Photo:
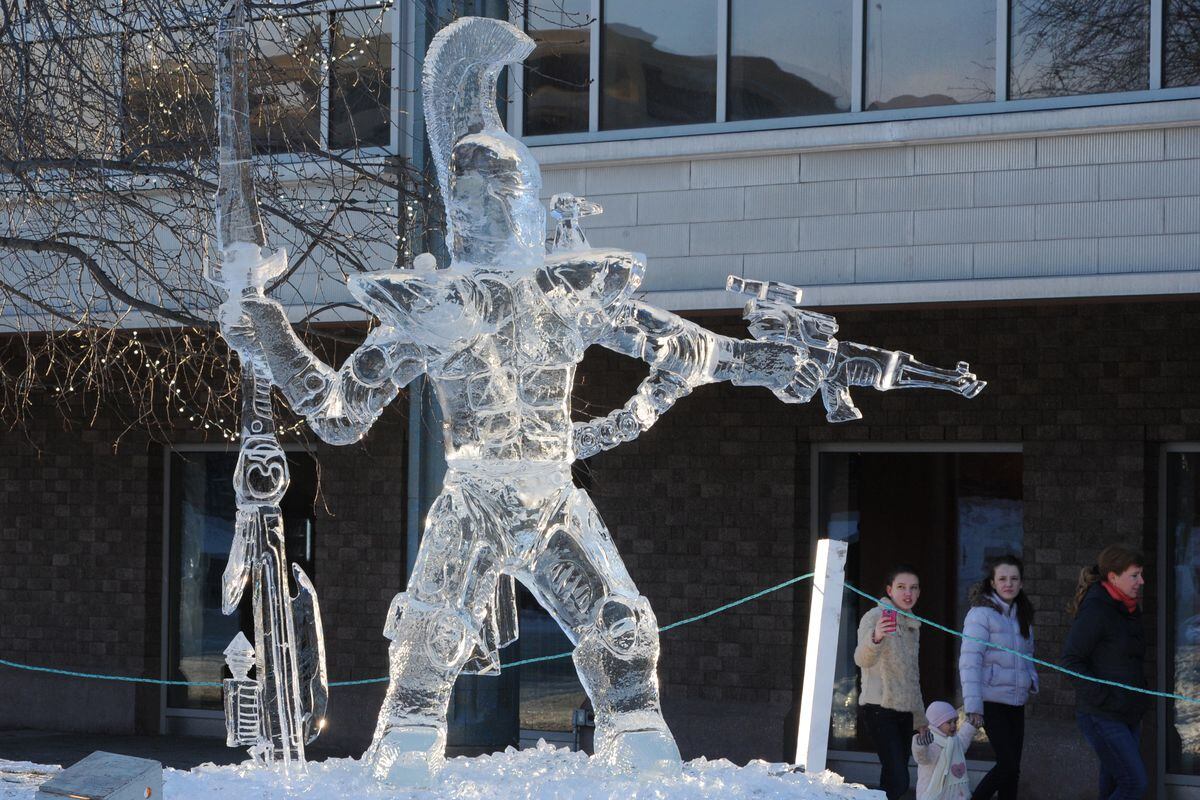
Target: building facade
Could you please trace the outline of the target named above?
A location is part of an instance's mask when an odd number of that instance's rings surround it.
[[[820,0],[815,2],[530,0],[528,7],[394,7],[388,43],[394,82],[391,148],[418,160],[412,58],[447,13],[507,13],[540,42],[526,69],[510,72],[508,122],[542,163],[545,199],[566,191],[602,204],[605,213],[583,221],[591,242],[647,254],[646,298],[726,335],[747,336],[727,274],[802,286],[806,306],[838,316],[841,338],[909,352],[934,365],[966,360],[990,386],[974,401],[936,392],[855,392],[864,420],[834,427],[817,406],[784,406],[763,390],[701,387],[641,438],[582,464],[576,479],[589,488],[639,586],[666,625],[807,572],[819,537],[851,541],[848,581],[874,592],[892,562],[911,561],[922,571],[920,614],[958,629],[985,557],[1014,551],[1026,559],[1026,588],[1036,605],[1037,656],[1057,662],[1070,620],[1066,607],[1080,570],[1114,540],[1136,545],[1147,553],[1147,676],[1157,690],[1200,696],[1195,663],[1200,509],[1200,42],[1192,32],[1200,12],[1185,0],[1125,0],[1085,14],[1054,0]],[[0,640],[13,659],[73,669],[205,680],[220,672],[219,652],[238,623],[212,617],[212,581],[222,570],[229,454],[184,431],[170,447],[124,437],[115,452],[103,416],[92,429],[64,432],[52,416],[34,416],[28,434],[3,433],[1,517]],[[297,447],[294,553],[304,552],[325,611],[332,680],[384,676],[383,615],[414,554],[422,509],[437,484],[436,420],[418,386],[360,447]],[[686,756],[791,759],[795,747],[808,595],[803,584],[663,635],[662,702]],[[220,721],[203,693],[76,682],[3,670],[0,723],[122,731],[211,730]],[[584,698],[567,659],[464,682],[454,706],[460,744],[545,735],[568,740],[571,712]],[[1095,760],[1074,727],[1071,682],[1045,668],[1031,706],[1022,797],[1090,797]],[[1157,701],[1142,734],[1158,797],[1200,797],[1200,734],[1192,704]],[[870,604],[847,598],[834,707],[831,766],[856,780],[874,781],[874,757],[857,715],[857,684],[849,656],[856,620]],[[586,355],[575,395],[582,416],[619,407],[644,375],[635,363],[599,350]],[[382,686],[334,689],[329,736],[349,749],[367,742]],[[959,700],[954,639],[927,627],[922,634],[921,678],[926,698]],[[522,603],[522,641],[507,660],[568,650],[566,641],[527,597]],[[973,748],[973,769],[986,769],[988,748]]]

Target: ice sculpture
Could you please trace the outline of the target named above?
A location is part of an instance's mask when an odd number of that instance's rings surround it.
[[[554,198],[558,242],[547,254],[539,168],[526,147],[503,130],[494,102],[497,72],[529,55],[534,43],[514,26],[492,19],[460,19],[439,32],[428,51],[423,79],[424,105],[432,154],[446,207],[449,266],[439,269],[430,254],[419,256],[413,268],[356,275],[348,283],[353,296],[381,322],[338,371],[322,363],[298,340],[281,306],[263,294],[259,275],[225,304],[223,333],[246,361],[262,368],[319,436],[334,444],[360,440],[401,387],[422,373],[432,380],[443,412],[447,473],[443,490],[432,506],[409,586],[392,601],[383,633],[390,641],[390,682],[367,759],[377,778],[399,784],[426,785],[443,762],[448,698],[459,672],[497,673],[498,650],[517,637],[513,579],[521,580],[559,623],[575,646],[574,663],[596,711],[596,758],[614,768],[667,775],[679,769],[679,753],[660,711],[656,670],[659,648],[654,611],[636,588],[591,500],[570,482],[572,461],[638,435],[696,385],[720,381],[770,388],[784,402],[806,402],[822,390],[841,420],[854,416],[845,387],[868,382],[878,389],[929,386],[973,394],[983,387],[966,369],[938,372],[901,354],[835,342],[833,319],[792,307],[799,296],[778,286],[745,284],[760,293],[748,312],[757,339],[741,340],[720,336],[634,297],[646,267],[640,254],[588,246],[577,221],[600,207],[567,195]],[[572,425],[569,402],[576,366],[593,343],[645,361],[651,372],[627,404],[603,419]]]
[[[290,597],[283,522],[279,506],[289,483],[287,459],[275,435],[271,402],[271,375],[264,364],[249,353],[242,353],[241,447],[233,480],[237,502],[234,538],[222,586],[222,610],[226,615],[236,611],[248,582],[252,584],[255,648],[238,632],[226,653],[235,678],[225,683],[228,743],[250,745],[250,755],[260,763],[280,763],[285,773],[305,766],[304,746],[318,735],[324,723],[328,694],[320,610],[312,584],[298,565],[292,565],[298,596]],[[218,70],[216,87],[219,137],[217,207],[220,262],[207,277],[227,290],[232,304],[244,293],[261,291],[262,284],[286,270],[286,251],[263,257],[265,236],[254,191],[249,131],[247,31],[244,2],[233,1],[217,27]],[[253,689],[248,682],[248,658],[256,659]]]

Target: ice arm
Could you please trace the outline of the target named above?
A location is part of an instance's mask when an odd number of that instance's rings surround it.
[[[261,295],[228,300],[221,308],[222,333],[243,359],[249,358],[266,371],[296,413],[303,415],[319,438],[331,444],[350,444],[362,438],[400,388],[425,370],[424,357],[417,345],[401,341],[397,329],[387,326],[375,329],[337,371],[326,365],[303,344],[292,328],[282,307],[276,302]]]
[[[651,365],[651,372],[626,404],[606,416],[574,424],[575,455],[585,458],[634,438],[649,428],[679,399],[690,393],[694,386],[726,380],[736,385],[767,387],[788,402],[804,402],[813,397],[821,375],[796,347],[785,343],[734,339],[716,334],[666,311],[638,302],[632,302],[616,328],[599,343],[603,346],[645,361]]]

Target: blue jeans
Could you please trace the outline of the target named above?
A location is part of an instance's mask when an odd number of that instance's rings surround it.
[[[1141,727],[1087,713],[1077,712],[1077,722],[1085,738],[1099,757],[1099,800],[1141,800],[1148,786],[1148,777],[1139,749]]]

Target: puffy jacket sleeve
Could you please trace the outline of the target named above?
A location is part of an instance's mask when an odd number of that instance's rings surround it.
[[[861,619],[858,630],[857,644],[854,654],[854,659],[857,666],[861,668],[868,668],[874,666],[878,660],[883,643],[877,644],[873,642],[873,632],[881,614],[881,610],[877,607],[867,612]]]
[[[914,735],[912,743],[912,751],[914,759],[918,764],[925,765],[933,765],[936,761],[941,749],[936,753],[932,752],[935,745],[922,745],[917,743],[917,736]]]
[[[1092,656],[1104,634],[1101,616],[1092,604],[1086,604],[1079,611],[1068,632],[1062,658],[1062,666],[1068,669],[1093,678]]]
[[[1028,669],[1030,681],[1030,694],[1038,694],[1040,687],[1039,682],[1039,678],[1035,663],[1029,659],[1024,662]],[[1029,639],[1029,648],[1031,657],[1035,652],[1035,642],[1033,630],[1031,627]]]
[[[980,607],[973,607],[965,618],[963,630],[964,636],[961,647],[959,663],[960,680],[966,713],[983,714],[983,675],[984,653],[987,648],[983,642],[991,640],[986,622],[986,610]]]

